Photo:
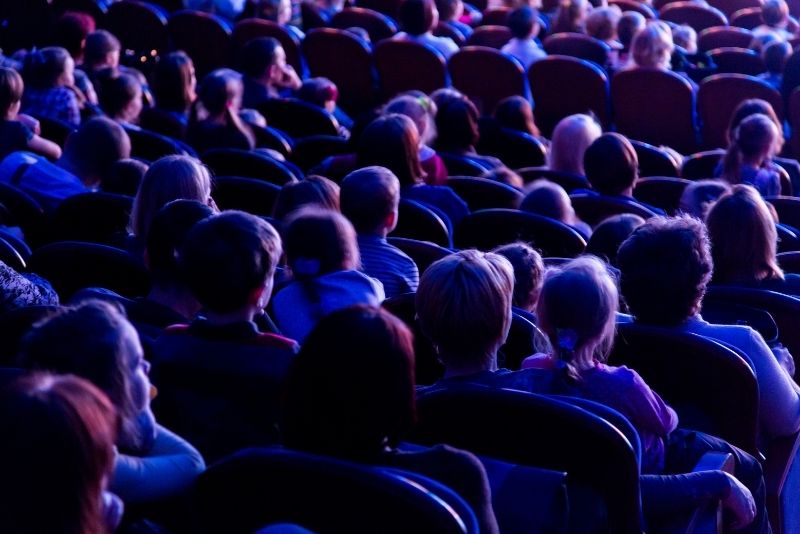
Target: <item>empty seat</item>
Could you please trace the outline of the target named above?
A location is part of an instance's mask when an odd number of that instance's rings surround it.
[[[756,76],[766,71],[766,67],[761,57],[761,55],[754,51],[746,48],[730,47],[724,47],[722,48],[716,48],[708,51],[708,55],[716,65],[718,73],[736,73]]]
[[[168,21],[168,28],[171,48],[185,51],[192,59],[199,78],[215,69],[223,67],[229,64],[232,49],[231,32],[231,27],[226,21],[212,14],[189,10],[183,10],[172,14]]]
[[[300,138],[315,135],[322,135],[339,136],[339,125],[335,118],[323,108],[301,100],[292,98],[267,99],[258,109],[265,117],[269,125],[295,138]]]
[[[545,51],[550,55],[560,55],[576,57],[582,59],[592,62],[603,68],[607,66],[609,59],[610,47],[605,43],[599,40],[584,34],[576,33],[556,33],[545,38],[543,44]]]
[[[168,50],[169,38],[167,30],[167,17],[164,10],[147,2],[131,0],[126,1],[113,3],[109,6],[106,21],[107,29],[120,40],[123,48],[132,50],[138,55],[146,54],[150,55],[154,50],[159,56]]]
[[[506,184],[483,178],[469,177],[449,177],[446,185],[455,191],[467,204],[471,211],[477,211],[482,209],[497,208],[517,209],[523,197],[520,191]]]
[[[518,61],[510,56],[502,53],[497,50],[485,47],[465,47],[451,57],[448,64],[449,70],[454,87],[468,96],[475,104],[482,114],[491,114],[498,102],[508,97],[518,95],[523,97],[526,93],[526,82],[524,69]]]
[[[303,177],[296,175],[291,167],[262,153],[235,149],[214,149],[203,154],[202,160],[216,175],[225,176],[235,176],[256,178],[279,185],[295,181]]]
[[[729,26],[719,26],[705,29],[698,36],[698,51],[705,52],[713,49],[727,47],[748,48],[753,38],[752,33],[747,29]]]
[[[419,90],[426,93],[430,93],[439,88],[449,85],[449,80],[446,61],[443,55],[432,47],[411,40],[393,40],[389,39],[376,44],[373,51],[381,89],[382,100],[388,100],[400,93],[411,90]]]
[[[376,43],[384,39],[392,37],[398,30],[395,21],[391,18],[377,11],[371,9],[360,7],[351,7],[344,9],[332,17],[330,24],[333,28],[344,29],[352,27],[358,27],[366,30],[369,35],[372,42]]]
[[[511,31],[507,26],[495,25],[483,25],[476,28],[466,41],[466,46],[484,46],[500,50],[512,37]]]
[[[254,18],[250,18],[239,21],[234,27],[232,37],[234,45],[237,49],[241,49],[252,39],[263,37],[271,37],[277,39],[280,43],[286,54],[286,62],[294,68],[299,75],[303,73],[300,48],[300,41],[295,34],[275,22],[267,20]]]
[[[698,32],[711,27],[728,25],[728,21],[725,15],[717,9],[706,5],[700,4],[690,1],[672,2],[659,11],[659,18],[665,21],[680,24],[686,24],[690,26]]]
[[[751,7],[738,10],[731,15],[730,25],[733,26],[751,30],[757,27],[763,23],[763,20],[761,16],[761,7]]]

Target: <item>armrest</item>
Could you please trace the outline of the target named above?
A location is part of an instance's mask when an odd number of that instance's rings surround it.
[[[764,477],[767,491],[767,506],[770,522],[773,527],[774,532],[779,533],[783,532],[783,511],[781,501],[783,491],[791,468],[800,447],[800,432],[787,436],[773,439],[766,446],[766,459],[763,464]]]
[[[732,454],[720,452],[707,452],[702,456],[693,469],[692,472],[696,472],[714,470],[718,470],[733,474],[734,470],[734,459]]]

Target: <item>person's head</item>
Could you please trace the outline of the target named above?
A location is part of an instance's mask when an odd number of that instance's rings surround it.
[[[712,248],[712,256],[715,268],[713,277],[715,282],[726,284],[746,284],[767,279],[782,279],[783,275],[776,258],[778,238],[774,218],[758,191],[746,184],[734,185],[731,192],[724,195],[711,207],[707,219],[707,226]]]
[[[108,175],[113,164],[122,159],[130,158],[131,144],[129,136],[121,126],[114,121],[104,117],[96,117],[82,123],[78,130],[68,137],[62,158],[69,162],[70,167],[87,186],[97,185],[102,179]]]
[[[671,57],[674,47],[671,30],[665,22],[661,21],[649,21],[646,26],[635,35],[631,47],[631,55],[636,66],[647,68],[652,68],[664,70],[669,70]]]
[[[400,195],[400,183],[398,179],[390,170],[383,167],[373,166],[357,170],[346,176],[342,183],[341,192],[341,204],[342,212],[350,221],[358,234],[384,236],[393,230],[397,224]]]
[[[548,154],[548,167],[553,170],[580,175],[584,175],[584,154],[587,148],[598,138],[602,135],[602,129],[596,120],[589,115],[581,114],[576,114],[564,118],[557,124],[552,134],[551,145]]]
[[[445,22],[456,21],[464,14],[464,5],[462,0],[436,0],[435,4],[438,11],[440,20]]]
[[[677,325],[699,312],[706,287],[712,275],[713,265],[707,231],[705,226],[700,220],[684,215],[676,217],[653,217],[636,229],[630,237],[623,242],[618,251],[618,266],[621,272],[620,285],[623,296],[632,314],[639,322],[661,325]]]
[[[26,85],[34,89],[48,89],[57,87],[74,85],[74,60],[64,48],[56,47],[47,47],[31,52],[25,56],[22,72]]]
[[[146,237],[145,250],[145,262],[151,274],[155,286],[163,288],[184,287],[183,277],[178,267],[177,259],[178,251],[181,250],[188,234],[195,224],[214,215],[214,210],[206,204],[193,200],[180,199],[169,202],[155,214]]]
[[[62,47],[77,61],[81,60],[83,56],[87,38],[90,33],[94,32],[96,27],[94,19],[89,15],[85,13],[72,11],[67,11],[62,16],[57,19],[53,28],[53,45]]]
[[[724,194],[730,192],[731,186],[726,182],[722,180],[706,179],[691,182],[684,190],[681,196],[679,206],[681,212],[697,218],[701,220],[705,220],[709,210],[714,203],[720,197]]]
[[[782,36],[778,34],[776,29],[769,30],[769,29],[758,33],[753,37],[748,47],[750,49],[760,55],[761,55],[764,49],[771,43],[783,40]]]
[[[279,41],[272,37],[262,37],[250,40],[241,51],[241,64],[243,74],[249,78],[256,80],[264,81],[268,83],[274,80],[286,63],[286,57],[285,52]]]
[[[762,58],[767,71],[771,74],[782,74],[786,63],[789,57],[792,53],[792,47],[787,41],[775,41],[767,45],[762,52]]]
[[[400,27],[407,33],[413,36],[421,35],[431,31],[435,28],[439,20],[439,14],[434,0],[404,0],[400,6],[399,15],[399,19]]]
[[[108,74],[99,79],[98,94],[102,110],[111,118],[122,122],[133,123],[137,122],[143,107],[142,97],[143,93],[141,83],[133,76],[122,73],[115,73],[108,68]]]
[[[637,228],[645,223],[645,220],[640,216],[632,214],[618,214],[607,218],[597,225],[587,243],[586,252],[606,261],[609,265],[617,266],[617,254],[620,246],[633,232]]]
[[[521,190],[524,186],[524,180],[518,173],[505,166],[499,166],[485,171],[480,177],[483,178],[508,185]]]
[[[241,106],[244,88],[241,75],[236,71],[229,69],[218,69],[205,76],[198,91],[198,100],[209,114],[213,116],[218,116],[228,112],[235,114],[240,110]]]
[[[340,310],[321,318],[306,340],[290,371],[284,404],[283,433],[286,445],[292,448],[340,457],[369,461],[402,440],[415,421],[414,371],[413,336],[404,323],[385,310],[361,305]],[[348,355],[344,358],[331,358],[331,351]]]
[[[511,31],[512,36],[517,39],[530,39],[536,37],[540,30],[539,17],[537,10],[526,6],[514,9],[508,16],[508,26]]]
[[[273,227],[261,218],[239,211],[226,211],[196,223],[188,233],[178,254],[178,268],[190,290],[203,308],[216,314],[229,314],[244,311],[254,314],[268,303],[272,291],[274,274],[282,253],[281,238]]]
[[[354,228],[348,219],[338,212],[312,207],[304,207],[292,214],[288,219],[285,230],[285,245],[287,261],[295,280],[312,279],[325,274],[345,270],[352,270],[360,267],[360,256]]]
[[[617,288],[606,267],[600,260],[591,256],[582,256],[561,266],[550,269],[545,276],[537,307],[537,317],[539,326],[549,339],[555,356],[566,365],[571,374],[576,375],[591,368],[599,361],[605,361],[613,345],[618,298]]]
[[[629,195],[638,177],[638,159],[635,149],[625,136],[617,133],[606,133],[597,138],[586,150],[584,154],[584,168],[586,177],[594,190],[604,195]]]
[[[726,133],[726,139],[729,144],[734,138],[735,132],[741,122],[746,118],[755,114],[762,114],[768,116],[775,125],[779,133],[779,141],[780,145],[777,149],[779,152],[782,147],[784,136],[783,127],[781,122],[770,103],[762,99],[753,98],[744,100],[737,105],[732,114],[730,120]]]
[[[440,99],[434,98],[438,108],[436,119],[436,123],[438,135],[436,146],[443,151],[459,153],[472,152],[479,139],[479,131],[478,127],[479,113],[474,104],[466,97],[457,93],[442,93]]]
[[[559,185],[553,182],[542,179],[532,182],[526,189],[526,194],[520,205],[520,210],[548,217],[569,225],[575,224],[576,220],[576,215],[568,195],[564,189]]]
[[[505,341],[510,327],[514,277],[513,267],[504,257],[494,253],[483,253],[476,250],[463,250],[435,262],[423,273],[416,296],[416,308],[421,330],[437,349],[441,360],[449,374],[458,374],[460,370],[471,372],[482,369],[495,369],[497,364],[496,357],[497,351]]]
[[[106,394],[116,409],[123,423],[120,438],[126,445],[140,438],[136,433],[135,419],[149,407],[150,400],[149,363],[144,360],[142,346],[136,330],[127,319],[121,307],[106,301],[88,300],[75,306],[64,308],[33,327],[22,341],[19,360],[22,367],[42,370],[59,374],[72,374],[88,380]]]
[[[499,102],[494,111],[494,117],[500,126],[520,131],[538,137],[540,133],[534,121],[533,110],[528,100],[521,96],[511,96]]]
[[[88,69],[92,71],[104,68],[117,68],[119,65],[121,46],[119,40],[112,34],[105,30],[98,30],[91,33],[87,36],[84,57],[84,64]]]
[[[4,437],[0,442],[0,470],[3,474],[0,484],[0,530],[7,532],[59,532],[67,534],[99,534],[110,530],[103,516],[102,495],[114,464],[117,418],[113,407],[106,396],[88,382],[73,376],[57,376],[38,373],[22,377],[0,392],[0,428]]]
[[[135,198],[131,214],[130,229],[134,235],[146,238],[152,221],[158,211],[169,202],[178,199],[195,200],[205,204],[209,203],[211,192],[211,177],[207,168],[192,156],[165,156],[150,166],[145,174]]]
[[[297,98],[305,101],[320,107],[331,113],[335,112],[338,95],[338,88],[333,82],[326,78],[322,77],[318,77],[305,80],[297,93]]]
[[[392,171],[398,178],[402,186],[408,186],[420,183],[424,176],[419,157],[419,135],[413,121],[405,115],[395,114],[389,114],[376,118],[362,133],[358,146],[357,159],[359,167],[378,165],[385,167]]]
[[[190,57],[184,51],[174,51],[163,57],[155,66],[153,83],[154,95],[158,108],[171,111],[186,112],[197,97],[196,92],[197,83],[194,66]]]
[[[21,106],[21,101],[24,90],[24,85],[23,80],[19,73],[13,69],[5,67],[0,67],[0,117],[10,120],[16,118]]]
[[[764,0],[761,10],[761,15],[765,24],[771,27],[780,29],[785,28],[788,22],[789,14],[788,6],[785,0]]]
[[[292,19],[292,5],[290,0],[257,0],[259,17],[278,23],[276,24],[285,25]]]
[[[733,132],[730,145],[723,161],[723,177],[732,184],[741,183],[741,164],[746,164],[759,167],[774,156],[779,149],[781,141],[780,132],[770,117],[763,114],[758,113],[749,116],[742,120]]]
[[[583,32],[586,18],[590,8],[590,4],[588,0],[560,0],[553,25],[555,32]]]
[[[634,36],[646,26],[646,18],[641,14],[634,11],[624,11],[621,16],[617,26],[617,35],[620,42],[625,50],[630,49]]]
[[[103,180],[102,187],[102,191],[134,197],[149,167],[149,165],[140,160],[128,158],[119,160],[112,165],[107,176]]]
[[[686,24],[683,24],[673,28],[672,32],[674,45],[681,48],[689,54],[694,54],[698,52],[697,37],[697,33],[692,27]]]
[[[506,258],[513,267],[514,277],[513,306],[528,311],[533,311],[536,307],[542,286],[545,268],[541,255],[526,243],[519,242],[500,246],[492,251]]]
[[[617,28],[621,15],[621,10],[616,6],[611,6],[607,7],[601,7],[593,9],[586,18],[586,33],[590,36],[602,41],[607,42],[613,41],[617,39]]]
[[[436,127],[434,122],[435,112],[431,114],[428,109],[435,104],[425,95],[419,96],[414,96],[407,94],[403,94],[392,99],[383,109],[383,113],[388,114],[398,114],[407,116],[413,121],[417,129],[421,144],[426,145],[431,143],[436,138]]]
[[[278,220],[283,221],[292,213],[302,207],[311,205],[334,211],[340,211],[340,186],[327,178],[315,175],[310,175],[299,181],[284,184],[277,196],[273,211],[273,217]]]

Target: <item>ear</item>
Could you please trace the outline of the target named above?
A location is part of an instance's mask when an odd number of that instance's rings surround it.
[[[393,210],[390,214],[386,216],[384,224],[387,229],[387,233],[393,231],[396,227],[398,220],[398,214],[397,210]]]
[[[259,307],[263,297],[266,288],[263,286],[259,286],[259,287],[251,291],[248,300],[248,305],[255,307]]]

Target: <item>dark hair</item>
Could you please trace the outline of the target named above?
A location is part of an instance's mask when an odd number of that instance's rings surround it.
[[[536,10],[527,6],[523,6],[515,9],[509,14],[508,21],[508,25],[514,38],[521,39],[528,38],[531,34],[538,23],[538,14]]]
[[[54,34],[53,39],[53,45],[64,47],[73,58],[79,58],[83,55],[84,49],[88,35],[96,30],[95,20],[89,15],[85,13],[72,11],[68,11],[56,20],[53,30]]]
[[[305,342],[290,371],[284,406],[283,428],[286,445],[292,448],[359,460],[372,460],[384,451],[386,446],[396,446],[410,429],[415,421],[414,367],[413,336],[405,324],[385,310],[361,305],[338,311],[321,318]],[[332,358],[331,354],[346,354],[346,358]]]
[[[676,325],[698,313],[708,283],[712,275],[713,265],[707,232],[703,222],[690,216],[668,217],[651,217],[645,224],[637,228],[628,239],[623,242],[618,251],[618,266],[621,272],[620,285],[625,300],[632,314],[641,322],[662,325]]]
[[[479,112],[473,103],[462,95],[446,95],[435,100],[438,107],[436,118],[436,124],[438,135],[436,142],[436,148],[443,151],[459,153],[470,152],[479,139],[478,121],[479,117]]]
[[[395,114],[387,114],[377,118],[364,130],[358,146],[357,161],[359,167],[372,166],[383,166],[392,171],[399,178],[402,187],[421,183],[424,176],[419,157],[419,138],[416,127],[411,119],[405,115]]]
[[[90,69],[94,69],[95,66],[104,62],[109,53],[120,50],[121,46],[119,41],[114,35],[103,29],[92,32],[87,36],[84,57],[84,65]]]
[[[438,14],[434,0],[404,0],[399,9],[399,20],[401,28],[410,35],[415,36],[424,34],[432,30],[436,24],[438,18]]]
[[[88,382],[77,377],[36,374],[21,378],[0,392],[0,428],[4,437],[0,442],[0,528],[4,532],[58,532],[66,534],[101,534],[107,531],[103,516],[102,497],[104,482],[113,469],[117,422],[114,409],[104,395]]]
[[[311,175],[302,180],[283,185],[277,197],[273,210],[273,218],[283,221],[291,213],[304,206],[313,205],[334,211],[340,211],[340,187],[334,182],[322,176]]]
[[[335,102],[338,98],[338,91],[337,87],[329,78],[319,77],[306,79],[296,94],[298,99],[305,101],[320,107],[324,107],[327,102],[331,101]]]
[[[492,251],[506,258],[512,265],[514,272],[513,306],[530,311],[536,306],[544,279],[545,267],[541,255],[526,243],[519,242],[500,246]]]
[[[140,160],[134,159],[121,159],[110,166],[109,173],[104,179],[102,183],[102,191],[135,197],[142,181],[149,167],[149,165]]]
[[[78,169],[81,179],[85,181],[89,178],[102,178],[108,175],[113,164],[121,159],[130,158],[131,144],[128,135],[119,124],[105,117],[97,117],[84,122],[77,131],[68,138],[65,148],[64,155]]]
[[[176,51],[165,56],[156,64],[154,72],[153,87],[157,106],[161,109],[186,113],[196,97],[193,86],[194,68],[191,58],[184,51]]]
[[[634,214],[618,214],[607,218],[597,225],[588,241],[586,249],[586,253],[594,255],[602,259],[612,266],[617,266],[617,254],[620,246],[633,232],[637,228],[646,222],[643,218]]]
[[[538,137],[540,132],[534,121],[532,107],[526,98],[519,96],[511,96],[499,102],[494,111],[494,117],[500,126],[512,129]]]
[[[10,68],[4,67],[0,67],[0,116],[5,116],[14,104],[21,101],[24,90],[24,85],[23,80],[18,72]]]
[[[351,222],[359,234],[370,234],[381,228],[390,214],[397,210],[400,197],[400,187],[398,178],[387,168],[375,166],[360,169],[347,175],[343,181],[341,195],[342,212]]]
[[[117,72],[113,69],[108,68],[98,73],[96,78],[98,81],[98,95],[101,107],[106,114],[112,118],[117,118],[122,112],[136,97],[142,93],[142,87],[138,79],[131,75]]]
[[[361,265],[354,227],[344,216],[336,212],[313,207],[305,207],[295,212],[289,217],[285,229],[285,245],[287,262],[295,279],[311,279],[324,274],[337,271],[357,268]]]
[[[151,222],[147,236],[146,243],[147,264],[152,276],[155,285],[173,285],[183,283],[176,257],[177,253],[182,247],[188,234],[195,224],[214,215],[214,211],[207,205],[197,201],[180,199],[170,202],[160,209]]]
[[[23,61],[22,74],[26,85],[33,89],[47,89],[55,87],[61,77],[65,71],[67,63],[70,59],[70,55],[64,48],[56,47],[46,47],[37,51],[33,51],[26,55]]]
[[[792,47],[788,42],[780,40],[767,44],[762,52],[762,56],[767,72],[775,74],[783,74],[785,64],[788,58],[792,53]]]
[[[276,50],[282,46],[277,39],[270,37],[260,37],[250,40],[242,49],[240,62],[243,74],[251,78],[259,78],[264,75],[269,68],[276,62]]]
[[[179,251],[178,264],[190,290],[201,305],[211,311],[221,313],[233,312],[246,306],[253,291],[263,286],[272,278],[281,255],[281,240],[275,229],[267,222],[253,215],[238,211],[228,211],[208,218],[194,225],[185,238],[183,248]]]
[[[458,10],[458,6],[462,3],[462,0],[435,0],[435,4],[439,13],[440,20],[445,21],[450,21],[454,19],[454,17]]]
[[[741,171],[742,162],[745,157],[754,157],[764,153],[769,157],[777,151],[781,137],[781,132],[769,116],[758,113],[744,118],[732,133],[732,139],[722,162],[723,169],[722,177],[732,184],[742,183]]]
[[[243,83],[241,74],[231,69],[223,68],[214,71],[205,76],[200,86],[197,99],[190,110],[189,129],[201,121],[200,104],[210,115],[219,115],[224,114],[224,119],[227,127],[237,131],[246,138],[251,149],[255,146],[255,138],[251,129],[240,117],[237,110],[232,109],[229,103],[243,94]]]
[[[746,118],[755,114],[762,114],[767,116],[771,119],[778,129],[782,140],[784,134],[782,124],[770,103],[762,99],[754,98],[741,101],[734,110],[731,116],[726,133],[726,141],[730,144],[734,137],[735,132],[741,122]]]
[[[624,11],[617,25],[618,38],[625,50],[629,50],[636,33],[646,25],[646,18],[641,14],[634,11]]]
[[[638,176],[638,158],[634,148],[625,136],[617,133],[605,133],[593,142],[586,150],[584,154],[584,167],[586,178],[597,192],[604,195],[618,195],[627,188],[632,187]]]
[[[534,181],[526,187],[526,195],[521,201],[519,210],[540,215],[571,225],[575,223],[575,216],[570,199],[566,191],[558,184],[542,179]]]

